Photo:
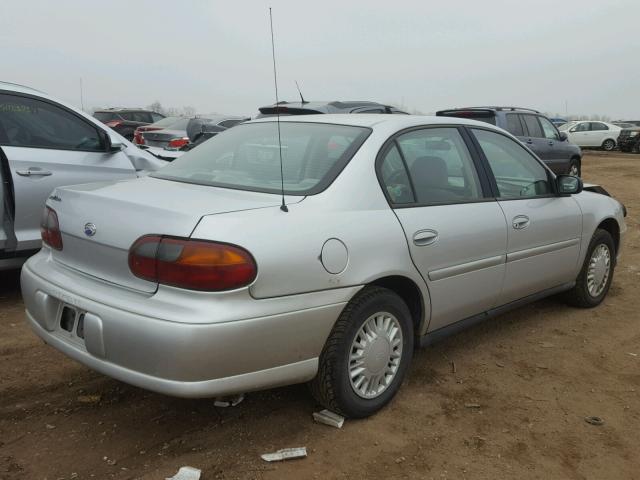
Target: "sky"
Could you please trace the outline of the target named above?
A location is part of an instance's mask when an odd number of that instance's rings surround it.
[[[126,0],[0,0],[0,80],[29,85],[80,107],[80,78],[85,109],[112,106],[141,107],[158,100],[165,107],[194,106],[198,112],[255,115],[258,107],[275,102],[268,7],[272,6],[280,100],[297,100],[296,80],[307,100],[371,100],[398,105],[410,111],[429,113],[445,108],[485,105],[512,105],[537,109],[552,114],[605,115],[615,119],[640,119],[640,37],[638,27],[640,0],[482,0],[350,1],[342,0],[302,1]]]

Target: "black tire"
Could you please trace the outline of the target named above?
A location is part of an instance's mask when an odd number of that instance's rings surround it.
[[[613,278],[615,265],[615,247],[613,239],[610,233],[602,229],[597,229],[594,234],[589,245],[581,271],[576,280],[576,284],[573,289],[567,292],[565,297],[567,302],[574,306],[582,308],[592,308],[600,304],[606,296],[608,292]],[[609,249],[610,257],[610,269],[608,277],[603,290],[596,296],[592,296],[588,289],[588,281],[587,276],[590,259],[595,249],[601,245],[605,245]]]
[[[610,139],[606,139],[602,144],[602,149],[606,151],[612,151],[614,150],[616,146],[616,142],[614,140]]]
[[[579,177],[581,176],[581,163],[579,159],[573,158],[570,162],[568,172],[566,172],[570,175],[575,174],[571,172],[577,172],[575,175]]]
[[[636,142],[633,146],[631,150],[632,152],[637,154],[640,153],[640,142]]]
[[[347,417],[360,418],[369,416],[381,409],[392,399],[399,389],[410,364],[413,353],[414,335],[412,317],[406,304],[399,296],[389,289],[373,286],[367,286],[347,304],[334,326],[320,356],[317,376],[310,383],[310,389],[316,400],[326,408]],[[359,396],[352,387],[349,372],[349,358],[353,341],[360,329],[371,316],[380,312],[389,312],[397,319],[402,331],[402,351],[399,364],[395,376],[385,390],[376,397],[369,399]]]

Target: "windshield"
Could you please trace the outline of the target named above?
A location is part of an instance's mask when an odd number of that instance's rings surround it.
[[[198,184],[280,194],[281,188],[281,173],[277,122],[261,122],[240,125],[219,134],[152,175],[158,178]],[[361,127],[303,122],[281,122],[282,167],[285,195],[310,195],[322,191],[333,181],[370,134],[370,129]]]

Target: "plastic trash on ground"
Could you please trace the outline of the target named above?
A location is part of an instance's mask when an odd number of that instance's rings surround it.
[[[314,412],[313,417],[316,422],[335,427],[336,428],[342,428],[345,418],[329,410],[326,409],[319,412]]]
[[[167,478],[164,480],[199,480],[201,475],[201,470],[199,469],[187,466],[182,466],[178,471],[173,477]]]
[[[268,462],[274,462],[307,457],[306,447],[299,447],[297,448],[287,448],[279,450],[275,452],[261,455],[262,459]]]

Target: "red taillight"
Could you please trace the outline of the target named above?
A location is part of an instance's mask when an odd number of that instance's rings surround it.
[[[121,124],[123,122],[120,120],[111,120],[113,121],[106,122],[106,125],[110,127],[110,128],[114,128]]]
[[[139,238],[132,246],[129,253],[129,266],[132,273],[141,278],[154,282],[188,289],[204,291],[219,291],[235,289],[248,285],[255,279],[257,272],[255,261],[249,252],[238,246],[216,242],[149,235]]]
[[[181,137],[183,138],[178,138],[170,140],[168,146],[168,147],[173,148],[179,148],[189,143],[189,138],[187,137]]]
[[[54,210],[47,206],[43,212],[41,223],[41,235],[43,242],[50,246],[52,248],[58,250],[62,250],[63,246],[61,234],[57,215]]]
[[[134,135],[134,143],[138,145],[143,145],[145,142],[144,138],[142,134],[142,132],[139,127],[138,129],[135,130]]]

